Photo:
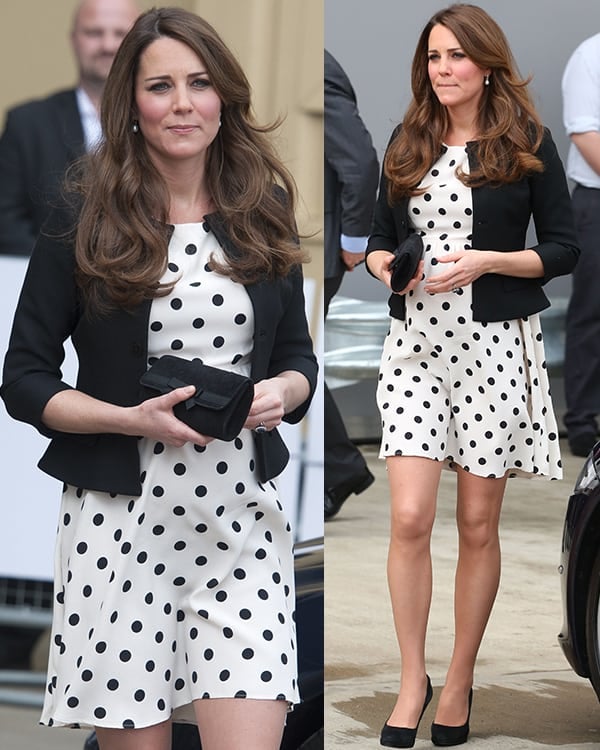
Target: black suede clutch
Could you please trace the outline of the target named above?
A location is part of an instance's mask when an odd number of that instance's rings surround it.
[[[394,258],[390,264],[391,276],[391,287],[394,292],[400,292],[405,288],[416,273],[419,262],[422,258],[424,249],[423,242],[420,234],[416,232],[409,235],[399,246],[394,253]]]
[[[140,378],[140,382],[144,388],[144,397],[149,398],[164,394],[174,389],[188,385],[194,385],[197,391],[192,397],[176,405],[173,410],[176,417],[187,424],[199,433],[226,441],[231,441],[239,434],[248,415],[254,395],[254,386],[251,379],[237,373],[205,365],[199,360],[189,360],[171,355],[166,355],[159,358]]]

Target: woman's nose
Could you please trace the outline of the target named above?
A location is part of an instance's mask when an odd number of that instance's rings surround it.
[[[175,89],[174,106],[174,110],[179,111],[189,111],[192,107],[191,102],[188,91],[186,86],[182,86]]]
[[[443,54],[440,58],[439,62],[438,69],[441,74],[447,74],[449,71],[450,67],[449,63],[449,59],[445,56]]]

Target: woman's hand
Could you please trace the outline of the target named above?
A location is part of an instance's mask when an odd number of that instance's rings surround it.
[[[215,439],[199,433],[177,418],[173,412],[173,408],[179,403],[193,396],[195,392],[195,386],[184,386],[161,396],[148,399],[137,406],[131,408],[135,413],[136,433],[176,447],[180,447],[189,442],[203,447]]]
[[[490,270],[489,266],[492,255],[497,254],[492,251],[480,251],[467,250],[445,254],[436,258],[437,262],[442,268],[442,272],[428,277],[425,281],[425,291],[431,294],[444,293],[458,290],[466,286]]]
[[[307,399],[310,393],[310,387],[307,379],[302,373],[292,370],[282,372],[275,377],[262,380],[256,383],[254,389],[254,397],[250,411],[244,427],[254,430],[258,427],[263,427],[270,430],[280,425],[285,414],[294,410]]]
[[[249,414],[244,427],[254,430],[258,427],[263,427],[270,430],[280,425],[285,413],[285,398],[286,384],[284,379],[276,377],[260,381],[255,384],[254,397]]]
[[[421,260],[413,277],[405,288],[395,293],[391,288],[391,271],[390,266],[394,258],[394,254],[388,251],[375,250],[368,254],[367,264],[370,271],[395,294],[404,295],[411,291],[419,284],[423,277],[424,265],[424,261]]]

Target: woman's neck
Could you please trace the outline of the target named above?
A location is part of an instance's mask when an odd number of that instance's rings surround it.
[[[194,196],[184,195],[176,195],[170,190],[169,222],[173,224],[192,223],[202,221],[204,216],[214,211],[214,205],[211,199],[203,193]]]
[[[201,221],[205,215],[214,211],[215,207],[204,179],[199,179],[198,170],[193,170],[183,178],[179,173],[176,179],[170,179],[168,175],[163,175],[167,183],[169,198],[169,222],[174,223],[188,223]]]
[[[449,122],[444,141],[448,145],[464,145],[470,141],[476,140],[478,136],[477,118],[474,112],[455,112],[448,110],[449,118]]]
[[[205,177],[204,160],[193,159],[187,160],[163,160],[154,158],[155,165],[165,181],[167,188],[169,200],[168,213],[168,221],[173,224],[200,222],[206,214],[214,212],[215,208]]]

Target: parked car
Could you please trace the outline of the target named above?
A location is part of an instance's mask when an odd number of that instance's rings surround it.
[[[323,647],[324,625],[324,563],[323,538],[300,542],[295,545],[296,621],[298,646],[299,688],[302,701],[288,716],[280,750],[324,750],[324,651]],[[201,750],[196,725],[173,724],[172,750]],[[100,750],[96,737],[94,732],[85,741],[84,750]]]
[[[560,644],[567,659],[576,673],[589,679],[600,701],[600,441],[588,457],[580,473],[568,503],[563,532],[561,561],[559,571],[561,577],[563,609],[563,625],[558,638]]]

